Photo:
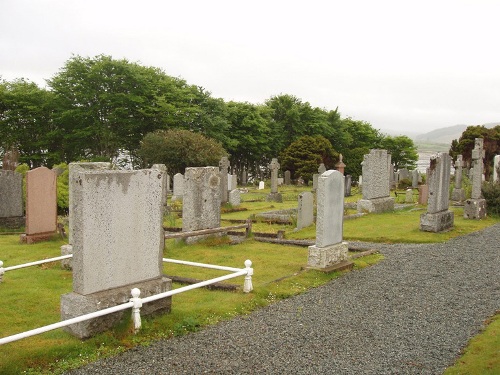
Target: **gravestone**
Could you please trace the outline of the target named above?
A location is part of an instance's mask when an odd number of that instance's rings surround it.
[[[407,168],[403,168],[399,170],[399,181],[400,181],[404,179],[410,179],[410,173],[408,169]]]
[[[57,175],[56,172],[45,167],[40,167],[26,172],[26,233],[21,236],[21,240],[29,244],[46,240],[56,233],[57,229],[57,205],[56,182]]]
[[[352,179],[351,175],[345,175],[345,191],[344,196],[347,197],[353,195],[351,194],[352,184]]]
[[[311,192],[303,192],[298,195],[297,223],[297,230],[310,226],[314,222],[314,218],[313,209],[314,197]]]
[[[261,190],[265,189],[265,185],[264,181],[260,181],[259,184],[259,185],[258,189]]]
[[[485,154],[483,147],[483,138],[475,138],[475,146],[472,152],[472,166],[471,170],[473,170],[472,175],[472,186],[471,199],[466,199],[464,206],[464,219],[481,219],[486,217],[486,201],[482,196],[481,187],[483,179],[483,172],[484,166],[483,161]]]
[[[271,162],[268,166],[271,171],[271,191],[269,195],[267,196],[266,200],[269,201],[282,202],[282,196],[278,191],[278,171],[280,167],[280,165],[277,158],[273,158]]]
[[[71,163],[69,187],[71,244],[73,249],[73,292],[61,296],[61,319],[64,320],[128,302],[132,288],[140,288],[142,298],[171,290],[171,281],[162,274],[163,267],[162,260],[164,246],[163,213],[162,201],[165,187],[162,170],[150,169],[130,171],[106,170],[102,169],[106,163]],[[74,324],[65,329],[79,338],[87,338],[110,328],[131,311],[121,311],[113,314]],[[141,310],[141,315],[146,316],[170,311],[171,298],[167,298],[145,304]]]
[[[308,247],[308,268],[319,269],[327,271],[335,266],[348,260],[348,248],[347,243],[343,241],[344,186],[344,178],[343,174],[335,170],[328,170],[320,176],[318,180],[317,201],[316,238],[315,245]]]
[[[417,169],[411,171],[412,183],[412,188],[418,188],[419,177],[419,173]]]
[[[184,190],[184,178],[183,174],[179,173],[178,173],[174,175],[173,180],[173,194],[171,198],[171,202],[174,202],[179,200],[183,200]]]
[[[239,190],[238,189],[234,189],[229,192],[229,202],[233,207],[237,207],[240,206],[241,202],[241,194]]]
[[[496,183],[500,183],[500,155],[496,155],[494,158],[493,178],[493,182]]]
[[[235,174],[231,175],[232,182],[230,191],[236,189],[237,189],[237,176],[238,175]]]
[[[222,204],[228,202],[228,172],[230,165],[230,163],[227,157],[222,157],[219,163],[220,177],[220,187],[221,191],[220,196],[220,200]]]
[[[391,163],[390,161],[391,155],[387,153],[387,150],[376,149],[372,149],[369,154],[364,155],[362,166],[362,180],[363,184],[362,191],[362,199],[358,201],[357,208],[358,212],[380,213],[387,211],[392,211],[394,208],[394,198],[390,196],[390,182],[389,184]]]
[[[284,184],[286,185],[290,185],[291,183],[291,172],[288,170],[287,169],[284,173]]]
[[[409,204],[414,203],[413,196],[413,189],[409,188],[408,188],[405,193],[405,203]]]
[[[191,167],[186,169],[185,174],[185,193],[183,202],[182,221],[182,231],[185,232],[215,228],[220,226],[220,213],[221,199],[220,195],[221,191],[221,174],[228,174],[220,171],[218,167]],[[193,242],[203,239],[203,236],[189,237],[186,242]],[[224,186],[227,187],[227,180]]]
[[[318,180],[320,175],[318,174],[313,174],[313,186],[312,191],[315,192],[316,192],[318,184]]]
[[[465,191],[462,187],[463,169],[464,164],[462,155],[458,155],[455,165],[455,175],[454,188],[451,196],[451,200],[456,202],[461,205],[465,200]]]
[[[425,185],[419,185],[418,189],[419,193],[418,200],[418,204],[423,205],[427,205],[428,201],[429,192],[429,188],[427,184],[423,184]]]
[[[12,148],[8,150],[4,153],[4,154],[2,162],[2,169],[5,170],[15,171],[15,170],[19,164],[19,152],[16,148]]]
[[[163,164],[153,164],[151,168],[151,169],[155,169],[159,170],[163,172],[162,174],[164,181],[163,181],[165,188],[163,194],[164,194],[162,198],[162,204],[165,205],[167,204],[169,181],[170,183],[169,177],[167,171],[167,167]]]
[[[344,174],[345,168],[346,166],[344,162],[343,161],[343,155],[341,154],[339,154],[339,161],[340,162],[336,163],[335,167],[340,173]]]
[[[245,167],[243,167],[241,173],[241,184],[242,186],[246,186],[247,185],[248,177],[247,171]]]
[[[420,228],[422,231],[435,232],[441,232],[452,228],[454,223],[454,213],[448,210],[449,202],[450,173],[451,165],[451,160],[449,155],[445,153],[439,153],[430,157],[430,166],[427,173],[427,181],[429,188],[429,194],[427,206],[427,213],[420,215]]]
[[[21,228],[25,223],[25,219],[23,215],[23,195],[22,184],[23,178],[21,174],[10,170],[0,170],[0,227],[3,227],[13,229]]]
[[[322,173],[326,172],[326,168],[324,164],[325,163],[320,163],[319,168],[318,166],[318,171],[319,175],[324,174]]]
[[[394,170],[394,166],[391,162],[391,164],[389,167],[389,176],[390,190],[396,189],[397,185],[397,180],[398,176]]]

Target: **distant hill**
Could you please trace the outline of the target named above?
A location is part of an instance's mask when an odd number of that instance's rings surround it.
[[[452,140],[459,139],[461,135],[466,129],[469,125],[464,125],[460,124],[462,125],[458,125],[442,128],[436,129],[427,133],[417,135],[413,137],[414,141],[419,142],[427,142],[438,143],[451,144]],[[500,122],[495,123],[482,124],[488,128],[492,128],[497,125],[500,125]]]

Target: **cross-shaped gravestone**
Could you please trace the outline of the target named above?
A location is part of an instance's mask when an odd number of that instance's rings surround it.
[[[483,170],[483,159],[485,156],[485,152],[483,149],[483,138],[475,138],[475,146],[472,152],[472,157],[474,172],[473,170],[472,186],[471,199],[481,199],[481,189]]]
[[[219,163],[220,174],[221,184],[221,203],[227,203],[228,201],[228,172],[230,165],[230,163],[227,157],[222,157]]]
[[[462,169],[464,165],[463,161],[463,157],[462,155],[458,155],[455,164],[455,188],[458,189],[462,188]]]
[[[278,171],[280,167],[280,165],[277,158],[273,158],[271,162],[268,166],[270,168],[271,172],[271,193],[277,193],[278,191]]]

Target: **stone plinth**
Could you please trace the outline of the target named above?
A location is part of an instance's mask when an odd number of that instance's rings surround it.
[[[451,211],[441,211],[443,212],[431,213],[425,213],[420,216],[420,228],[422,231],[433,232],[441,232],[449,229],[453,227],[454,223],[454,213]]]
[[[161,293],[171,290],[171,280],[165,277],[162,277],[157,279],[136,283],[121,287],[86,295],[72,292],[61,296],[61,320],[65,320],[111,307],[128,302],[131,297],[131,289],[136,288],[140,288],[142,298]],[[115,325],[123,318],[125,314],[130,314],[130,308],[116,313],[111,314],[79,323],[63,328],[68,332],[81,339],[86,339],[111,328]],[[169,312],[171,308],[171,297],[143,304],[141,311],[141,316],[151,316]]]
[[[467,199],[464,204],[464,218],[469,219],[478,219],[476,220],[482,219],[486,217],[486,199]]]
[[[315,245],[308,247],[308,268],[317,269],[323,269],[327,268],[336,263],[344,262],[348,260],[348,246],[347,242],[340,243],[324,247],[318,247]]]
[[[380,213],[388,211],[394,211],[394,197],[386,197],[382,198],[372,199],[368,200],[362,199],[357,202],[357,211],[361,213]]]

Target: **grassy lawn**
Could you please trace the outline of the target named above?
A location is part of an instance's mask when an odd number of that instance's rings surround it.
[[[85,341],[74,338],[60,329],[5,345],[0,346],[0,374],[56,374],[102,357],[115,354],[137,345],[146,345],[155,340],[180,335],[240,314],[245,314],[280,299],[301,293],[342,275],[341,273],[326,274],[301,268],[307,263],[307,248],[263,243],[250,239],[239,245],[230,245],[225,237],[189,246],[174,240],[166,241],[164,257],[243,268],[245,259],[251,259],[255,270],[253,281],[254,291],[249,294],[201,289],[173,296],[172,313],[157,318],[143,318],[143,327],[137,335],[133,334],[130,320],[126,319],[121,325],[112,330]],[[72,272],[62,270],[59,263],[6,272],[0,287],[0,317],[0,331],[3,337],[59,321],[60,295],[72,291]],[[344,221],[344,236],[346,240],[360,240],[374,242],[439,242],[483,228],[500,220],[492,218],[479,221],[463,220],[460,208],[455,210],[455,227],[448,232],[440,234],[419,232],[419,215],[425,211],[405,209],[394,213],[371,215]],[[498,360],[500,320],[498,316],[480,337],[491,337],[471,346],[458,362],[458,366],[483,366],[478,373],[474,367],[459,367],[448,370],[450,374],[484,373],[488,367],[499,370]],[[5,267],[60,255],[60,246],[66,242],[56,238],[51,241],[32,245],[20,244],[18,235],[0,235],[0,257]],[[297,195],[311,188],[288,188],[283,191],[284,203],[266,202],[264,197],[270,192],[254,190],[242,195],[242,204],[247,210],[222,214],[223,225],[232,225],[226,219],[238,218],[245,219],[259,212],[296,207]],[[254,224],[254,231],[274,232],[284,229],[286,238],[315,239],[315,226],[295,231],[292,225],[260,223]],[[165,263],[164,274],[202,279],[220,276],[225,272]],[[381,260],[383,256],[375,254],[354,260],[357,268],[369,266]],[[227,281],[232,284],[243,285],[243,277]],[[181,219],[175,219],[177,227]],[[174,288],[182,286],[174,283]]]

